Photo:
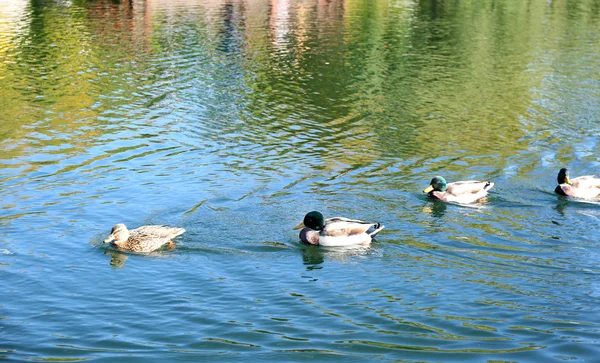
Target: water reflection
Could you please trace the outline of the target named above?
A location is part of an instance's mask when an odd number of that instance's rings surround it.
[[[318,2],[313,12],[311,1],[275,1],[264,19],[264,4],[250,6],[244,1],[193,3],[192,11],[207,10],[198,22],[179,7],[160,2],[127,1],[117,3],[100,1],[75,10],[86,15],[63,20],[66,14],[48,3],[31,3],[29,30],[10,42],[17,45],[26,44],[19,52],[8,52],[10,84],[17,85],[2,91],[14,105],[6,108],[10,119],[23,118],[22,109],[27,106],[30,94],[41,98],[40,112],[48,106],[52,111],[47,122],[65,130],[89,127],[91,122],[124,107],[141,118],[149,113],[126,105],[144,104],[163,108],[171,105],[169,94],[184,92],[197,97],[183,100],[176,114],[187,119],[191,112],[204,110],[207,119],[219,119],[218,132],[233,133],[238,141],[252,140],[268,152],[279,146],[279,153],[312,153],[327,165],[330,157],[359,168],[387,155],[407,160],[425,154],[430,161],[450,154],[484,169],[487,163],[496,167],[510,156],[528,150],[522,118],[531,102],[531,92],[540,82],[538,74],[524,73],[535,62],[538,48],[549,45],[538,22],[531,39],[503,39],[494,49],[504,56],[495,58],[489,51],[495,32],[511,33],[516,25],[507,23],[502,15],[519,8],[515,3],[493,10],[491,17],[479,17],[477,12],[457,12],[453,8],[437,2],[399,3],[371,6],[364,2]],[[216,80],[210,65],[221,63],[231,70],[223,87],[213,88]],[[103,134],[87,129],[80,134],[93,140]],[[493,164],[482,159],[466,160],[481,154],[494,156]],[[225,103],[230,111],[212,109],[215,101]],[[37,83],[25,74],[32,71],[41,75]],[[449,173],[458,171],[457,164],[444,165]],[[63,29],[46,29],[47,24],[64,24]],[[205,54],[186,51],[200,45]],[[105,76],[116,71],[124,77],[117,79]],[[234,121],[242,121],[246,128],[240,130]],[[64,145],[65,139],[58,138],[54,145]],[[70,152],[84,151],[84,143]],[[154,92],[153,85],[169,92]],[[195,81],[185,69],[191,66]],[[224,97],[227,92],[243,97]],[[341,148],[355,153],[338,153]],[[477,27],[465,26],[475,20]],[[426,63],[426,72],[417,67]],[[442,160],[429,166],[440,167]],[[461,104],[455,99],[470,100]]]
[[[436,200],[431,199],[433,198],[427,198],[430,199],[428,203],[423,207],[423,212],[432,216],[433,217],[438,218],[442,218],[446,212],[447,207],[446,203]]]
[[[137,256],[141,258],[168,259],[175,258],[174,251],[170,248],[165,248],[165,251],[157,251],[149,253],[137,253],[123,252],[115,249],[109,248],[104,249],[104,255],[110,255],[109,265],[115,269],[119,269],[124,267],[126,263],[130,256]]]
[[[325,260],[322,250],[317,247],[308,246],[301,248],[302,256],[302,261],[304,265],[308,265],[307,269],[313,269],[317,266],[322,264]]]
[[[120,252],[112,250],[105,250],[104,254],[106,255],[110,255],[110,260],[109,264],[114,268],[123,268],[128,258],[128,254]]]
[[[322,265],[325,261],[342,263],[347,262],[359,261],[359,259],[373,253],[371,247],[358,246],[354,246],[331,248],[315,246],[310,246],[302,244],[300,248],[302,255],[302,261],[304,265],[308,265],[307,269],[313,269],[317,266]],[[378,243],[376,240],[372,243]]]
[[[558,196],[559,199],[555,207],[554,208],[560,215],[564,217],[565,215],[565,211],[569,203],[569,201],[564,199],[567,197]]]
[[[579,213],[586,213],[585,210],[589,209],[593,214],[595,210],[595,206],[600,206],[600,200],[593,200],[575,199],[558,195],[553,196],[557,199],[554,208],[560,215],[564,217],[568,208],[572,208],[574,212]]]

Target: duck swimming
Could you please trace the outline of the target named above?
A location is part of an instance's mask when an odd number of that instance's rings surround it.
[[[473,180],[467,181],[459,181],[451,183],[447,183],[445,179],[440,176],[436,176],[431,181],[429,186],[424,191],[425,193],[429,193],[429,196],[447,202],[452,202],[464,204],[472,203],[486,196],[489,190],[495,185],[493,182],[485,181],[477,181]]]
[[[300,232],[299,236],[302,242],[313,245],[317,245],[329,247],[360,245],[369,246],[374,236],[385,227],[378,222],[367,222],[340,217],[330,218],[325,220],[323,215],[317,211],[313,211],[306,214],[302,223],[293,228],[298,229],[303,228]]]
[[[124,224],[117,224],[112,228],[111,233],[104,241],[104,243],[109,243],[116,248],[120,250],[142,253],[151,252],[161,247],[167,243],[171,249],[176,245],[170,240],[184,233],[186,229],[180,228],[174,228],[166,226],[153,225],[143,226],[129,231]]]
[[[571,179],[567,168],[561,168],[556,179],[559,185],[555,189],[555,193],[569,197],[588,199],[598,198],[600,195],[600,179],[594,177],[594,175],[582,176]]]

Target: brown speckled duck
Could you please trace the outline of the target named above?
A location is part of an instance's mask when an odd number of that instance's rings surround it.
[[[366,222],[359,220],[353,220],[341,217],[330,218],[326,220],[320,212],[313,211],[306,214],[302,223],[293,228],[298,229],[303,228],[299,235],[302,242],[313,245],[319,245],[328,247],[347,246],[359,245],[368,246],[377,233],[385,227],[377,222]]]
[[[111,233],[104,241],[104,243],[109,243],[114,247],[120,250],[142,253],[151,252],[167,244],[172,250],[175,246],[171,239],[184,233],[186,229],[154,225],[143,226],[129,231],[124,224],[117,224],[112,229]]]
[[[557,181],[559,185],[555,188],[555,192],[558,194],[570,197],[585,199],[594,199],[600,197],[600,179],[594,177],[594,175],[582,176],[571,179],[567,168],[561,168],[557,177]]]
[[[473,180],[467,181],[459,181],[451,183],[447,183],[445,179],[440,176],[436,176],[431,181],[430,185],[424,191],[425,193],[429,193],[430,196],[446,202],[451,202],[463,204],[473,203],[486,196],[489,190],[494,186],[494,182],[484,181],[477,181]]]

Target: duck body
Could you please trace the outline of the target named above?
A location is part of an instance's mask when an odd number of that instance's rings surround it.
[[[436,176],[431,181],[430,185],[423,191],[432,197],[443,201],[464,204],[474,203],[487,195],[489,190],[495,185],[493,182],[472,180],[466,181],[459,181],[451,183],[447,183],[445,179],[440,176]]]
[[[321,213],[314,211],[308,213],[305,217],[303,222],[293,229],[302,228],[299,235],[301,241],[308,244],[329,247],[351,246],[358,245],[368,246],[377,233],[385,227],[378,222],[368,222],[340,217],[330,218],[325,220]]]
[[[594,199],[600,197],[600,179],[592,175],[582,176],[571,179],[568,171],[566,168],[562,168],[559,172],[557,179],[559,185],[555,187],[555,193],[568,197],[584,199]]]
[[[180,228],[175,228],[166,226],[154,225],[142,226],[132,230],[128,230],[124,224],[116,224],[113,228],[109,237],[104,240],[104,243],[109,243],[117,249],[127,251],[141,253],[151,252],[160,248],[167,243],[170,248],[174,248],[174,243],[170,240],[184,233],[186,229]]]

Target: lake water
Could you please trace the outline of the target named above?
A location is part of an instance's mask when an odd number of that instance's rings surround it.
[[[353,0],[97,0],[0,0],[0,360],[130,362],[205,361],[489,362],[600,361],[600,205],[567,200],[553,193],[559,168],[568,165],[573,176],[600,171],[600,0],[471,1]],[[381,222],[386,226],[370,249],[330,249],[301,245],[293,228],[309,210]],[[172,225],[187,228],[174,251],[164,249],[148,255],[118,253],[101,243],[115,223]],[[422,191],[438,173],[450,181],[472,179],[495,181],[486,203],[467,207],[428,200]]]

